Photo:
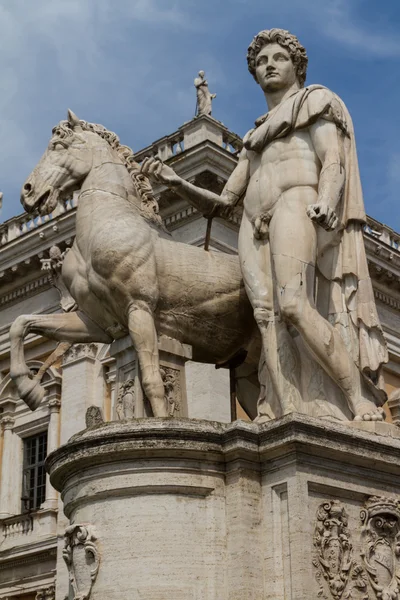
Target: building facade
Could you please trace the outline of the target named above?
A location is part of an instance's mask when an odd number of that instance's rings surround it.
[[[1,430],[0,453],[0,600],[68,599],[68,576],[63,560],[64,532],[67,525],[60,498],[50,484],[44,465],[45,456],[86,426],[86,419],[102,418],[106,420],[148,416],[149,408],[142,391],[135,353],[128,338],[123,338],[111,344],[76,344],[50,365],[47,360],[57,344],[30,333],[25,342],[25,355],[32,372],[44,371],[43,382],[48,394],[34,413],[18,398],[9,374],[9,327],[20,314],[61,312],[59,292],[53,284],[57,282],[57,260],[73,243],[77,195],[67,201],[61,202],[51,216],[42,217],[22,214],[0,225],[0,416]],[[156,155],[169,164],[185,179],[219,193],[236,164],[242,140],[211,116],[201,115],[134,155],[137,161]],[[160,359],[166,390],[173,389],[169,414],[227,422],[236,416],[246,419],[246,414],[238,405],[232,406],[232,385],[228,370],[192,362],[190,347],[167,338],[160,338]],[[384,373],[388,394],[392,394],[392,408],[386,405],[387,419],[398,422],[396,391],[400,386],[400,234],[369,217],[364,236],[377,306],[389,349],[390,358]],[[171,191],[160,185],[154,187],[164,224],[177,241],[204,247],[208,222],[193,208]],[[240,212],[229,220],[213,219],[209,250],[236,254]],[[48,254],[55,245],[59,254]]]

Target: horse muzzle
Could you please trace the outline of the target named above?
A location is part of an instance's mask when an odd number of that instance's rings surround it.
[[[21,203],[26,212],[31,213],[37,210],[42,215],[51,213],[57,205],[59,195],[59,191],[51,186],[48,186],[40,191],[36,190],[33,182],[28,180],[24,185],[21,192]]]

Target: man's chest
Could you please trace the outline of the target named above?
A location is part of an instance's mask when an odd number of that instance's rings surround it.
[[[249,150],[247,151],[250,164],[250,173],[253,174],[260,169],[269,171],[291,163],[291,169],[297,164],[298,168],[307,163],[315,164],[318,160],[309,132],[306,128],[305,130],[297,130],[282,138],[276,139],[271,142],[259,153]]]

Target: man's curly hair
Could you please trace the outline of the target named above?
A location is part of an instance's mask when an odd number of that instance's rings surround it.
[[[305,48],[301,45],[297,37],[283,29],[273,28],[273,29],[261,31],[257,36],[255,36],[248,49],[247,57],[248,69],[257,82],[256,73],[256,58],[261,49],[268,44],[277,43],[287,50],[296,69],[297,77],[301,87],[304,87],[306,76],[308,60]]]

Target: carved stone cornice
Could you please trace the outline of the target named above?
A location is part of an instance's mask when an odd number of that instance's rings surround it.
[[[0,307],[2,308],[7,305],[14,302],[30,297],[45,289],[49,289],[51,287],[50,278],[47,274],[39,277],[33,281],[25,283],[25,284],[8,292],[0,297]]]
[[[64,366],[84,360],[89,360],[93,361],[96,359],[98,351],[98,346],[94,342],[89,344],[74,344],[65,354],[63,358],[63,366]]]
[[[396,298],[382,291],[375,288],[374,289],[374,295],[376,299],[389,306],[397,310],[400,310],[400,297]]]
[[[40,563],[54,560],[54,568],[57,555],[57,539],[54,535],[54,546],[45,550],[40,550],[37,552],[24,553],[23,555],[15,556],[10,556],[4,557],[0,555],[0,571],[5,571],[14,568],[31,565],[37,565]],[[12,549],[12,551],[17,550],[20,552],[23,549],[19,546],[18,549]]]

